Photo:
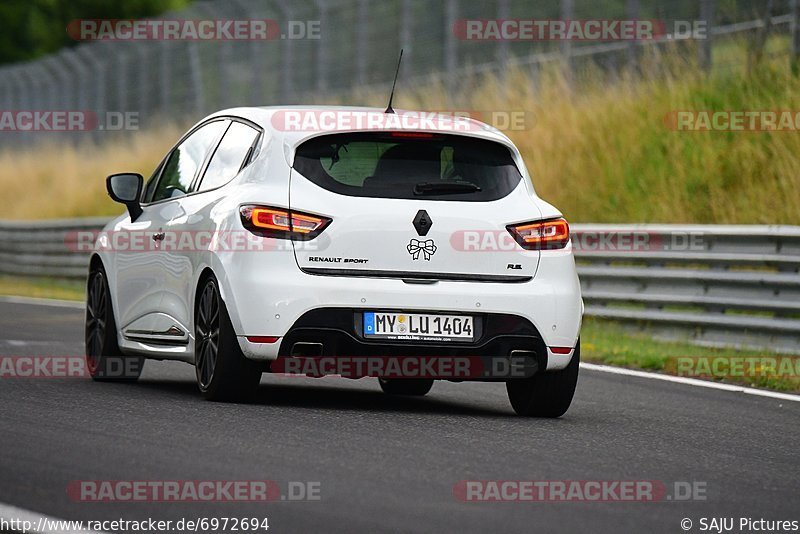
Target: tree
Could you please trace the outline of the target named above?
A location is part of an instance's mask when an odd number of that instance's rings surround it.
[[[182,8],[189,4],[192,0],[119,0],[112,2],[105,0],[3,0],[0,4],[0,18],[5,24],[0,36],[0,64],[29,60],[56,51],[65,46],[78,44],[68,36],[66,28],[70,21],[78,19],[132,19],[153,17],[172,10]]]

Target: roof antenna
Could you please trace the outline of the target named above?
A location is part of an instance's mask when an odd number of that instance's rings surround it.
[[[389,114],[396,114],[392,107],[393,98],[398,75],[403,53],[403,49],[401,48],[399,57],[396,71],[393,83],[388,105],[384,113]]]

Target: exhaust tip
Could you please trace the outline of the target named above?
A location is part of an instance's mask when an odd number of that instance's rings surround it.
[[[323,344],[316,342],[297,342],[292,345],[290,353],[290,357],[321,357],[323,352]]]
[[[516,377],[530,377],[537,373],[539,369],[539,365],[536,352],[531,350],[511,350],[509,354],[509,359],[511,376]]]

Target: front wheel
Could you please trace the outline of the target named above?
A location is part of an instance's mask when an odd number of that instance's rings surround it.
[[[144,361],[142,357],[124,355],[119,348],[117,338],[117,332],[106,274],[102,266],[96,266],[90,271],[87,288],[87,299],[85,321],[85,350],[87,370],[92,378],[97,381],[134,381],[138,379],[142,371]]]
[[[385,379],[379,378],[379,383],[383,391],[388,394],[412,396],[423,396],[427,394],[433,386],[433,379]]]
[[[519,415],[534,417],[558,418],[568,410],[574,395],[578,377],[580,354],[580,342],[578,342],[571,360],[567,367],[560,371],[546,372],[538,372],[533,376],[528,378],[508,380],[506,384],[508,397],[515,412]]]
[[[221,401],[247,400],[256,390],[260,381],[261,371],[254,362],[246,359],[240,348],[224,302],[221,298],[216,279],[209,277],[202,285],[195,307],[195,366],[198,386],[203,396],[208,400]]]

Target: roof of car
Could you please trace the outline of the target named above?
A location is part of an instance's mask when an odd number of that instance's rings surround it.
[[[499,130],[478,120],[469,117],[468,111],[418,111],[397,109],[395,114],[387,114],[383,108],[346,106],[295,105],[289,106],[240,107],[222,110],[205,117],[202,122],[217,116],[237,116],[251,121],[259,125],[284,144],[294,148],[305,140],[318,135],[345,132],[368,131],[388,131],[431,132],[459,134],[499,141],[513,147],[511,141]]]

